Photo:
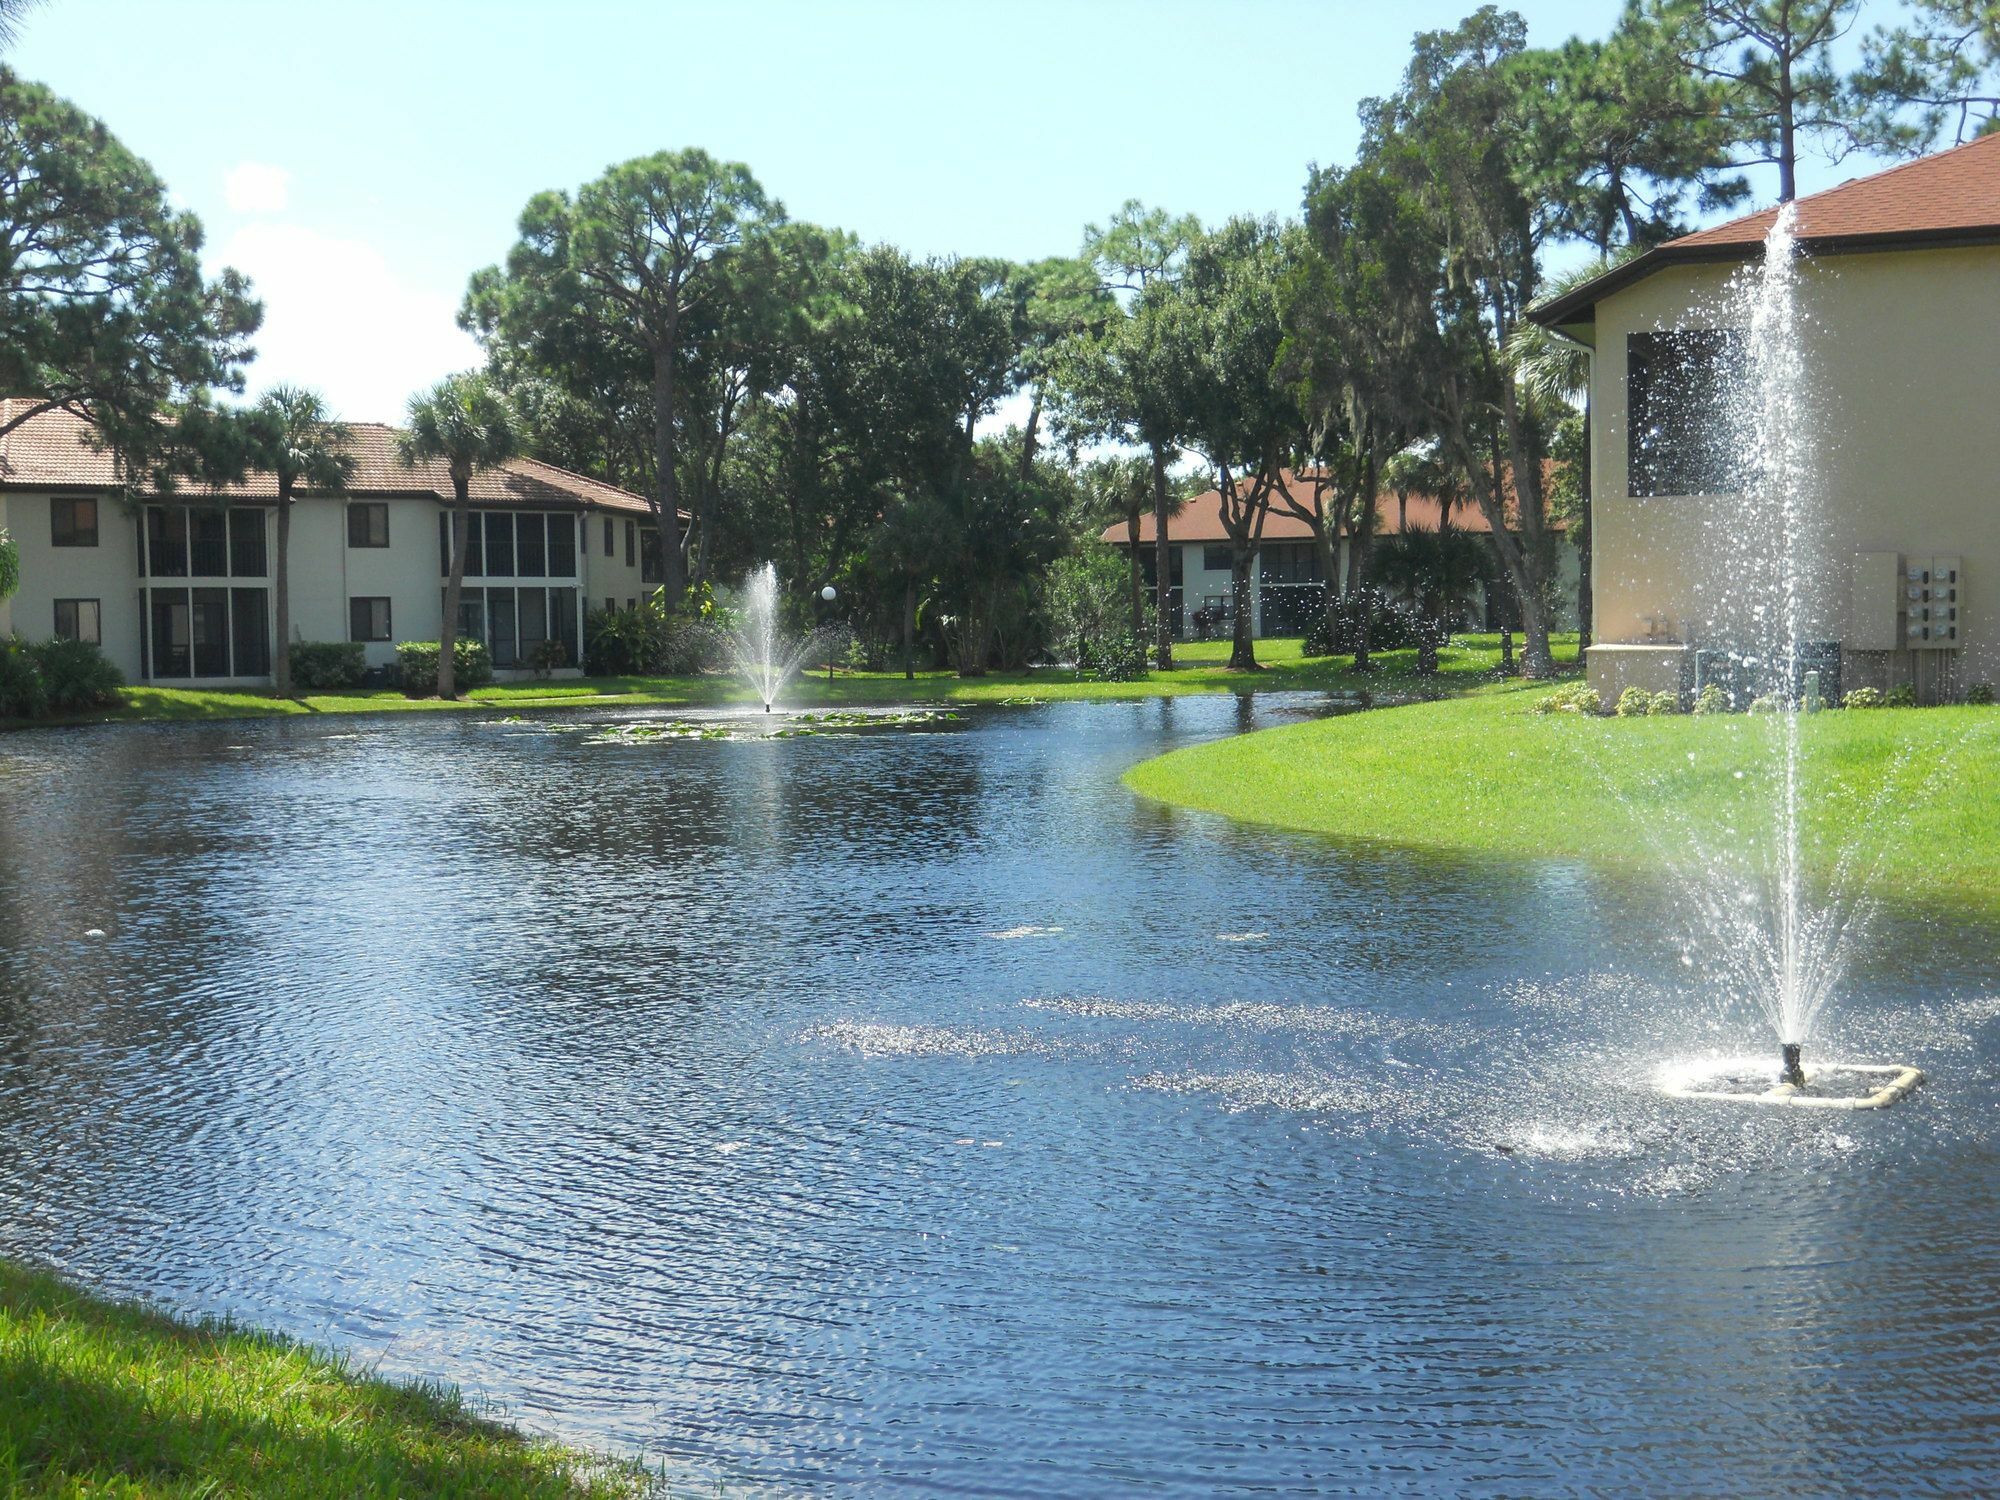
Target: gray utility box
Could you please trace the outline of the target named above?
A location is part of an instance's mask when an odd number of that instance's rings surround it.
[[[1856,651],[1949,650],[1963,646],[1960,628],[1963,587],[1961,559],[1953,555],[1904,554],[1892,552],[1867,552],[1858,554],[1853,575],[1848,649]]]

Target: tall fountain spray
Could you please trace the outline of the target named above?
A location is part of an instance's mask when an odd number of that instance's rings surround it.
[[[731,639],[731,652],[736,670],[750,683],[767,713],[771,712],[784,685],[796,674],[826,633],[818,630],[795,636],[786,634],[779,616],[779,586],[775,565],[768,563],[745,579],[740,622]]]

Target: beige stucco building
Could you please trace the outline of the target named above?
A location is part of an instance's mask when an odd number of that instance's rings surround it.
[[[0,436],[0,520],[20,550],[22,581],[17,594],[0,602],[0,635],[95,639],[129,682],[176,684],[268,683],[271,679],[276,491],[274,476],[258,473],[223,494],[123,495],[111,455],[92,446],[84,422],[64,412],[46,412]],[[517,459],[474,477],[459,629],[486,643],[500,675],[524,673],[539,654],[577,665],[587,610],[630,606],[657,585],[650,506],[642,497],[530,459]],[[394,430],[377,424],[350,424],[355,467],[345,494],[295,497],[289,552],[290,606],[294,641],[361,641],[370,668],[389,666],[398,642],[440,637],[452,486],[443,465],[404,466],[396,454]],[[0,427],[28,403],[0,400]]]
[[[1989,137],[1798,201],[1799,331],[1809,463],[1795,539],[1805,561],[1800,607],[1821,663],[1833,652],[1845,686],[1914,684],[1925,702],[1951,698],[1975,682],[2000,680],[2000,137]],[[1742,302],[1729,283],[1761,259],[1775,209],[1668,243],[1535,310],[1536,319],[1592,347],[1593,560],[1596,640],[1590,654],[1590,680],[1611,696],[1629,684],[1685,691],[1755,631],[1756,610],[1773,607],[1772,527],[1750,524],[1721,449],[1744,440],[1726,411],[1707,410],[1688,373],[1704,355],[1744,336]]]

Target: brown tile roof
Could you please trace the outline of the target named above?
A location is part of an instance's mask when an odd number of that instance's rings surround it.
[[[2000,135],[1990,135],[1796,200],[1798,238],[1802,249],[1820,253],[2000,241]],[[1596,301],[1670,264],[1747,258],[1758,250],[1780,211],[1775,206],[1663,244],[1531,310],[1530,316],[1547,327],[1591,322]]]
[[[1220,490],[1212,489],[1190,498],[1168,522],[1168,541],[1175,543],[1224,543],[1230,538],[1222,523]],[[1392,490],[1378,496],[1376,504],[1376,536],[1397,536],[1404,530],[1437,530],[1442,507],[1436,497],[1412,492],[1404,505]],[[1274,494],[1262,531],[1263,541],[1309,540],[1313,534],[1307,523],[1284,507],[1282,499]],[[1452,508],[1451,523],[1454,529],[1484,534],[1491,529],[1477,506],[1469,501]],[[1294,498],[1306,506],[1311,504],[1311,481],[1287,470],[1284,479]],[[1126,526],[1121,520],[1105,528],[1100,539],[1116,545],[1128,541]],[[1156,536],[1150,508],[1140,516],[1140,544],[1150,545]]]
[[[113,455],[88,443],[89,423],[67,412],[48,412],[32,418],[0,439],[0,488],[110,488],[117,482]],[[469,496],[474,503],[529,508],[588,508],[640,515],[651,514],[644,497],[531,458],[519,458],[473,477]],[[442,462],[406,467],[396,454],[396,429],[377,423],[349,423],[355,467],[347,489],[358,495],[432,497],[448,502],[454,494],[448,471]],[[229,499],[275,501],[277,480],[270,473],[253,473],[242,483],[226,487]],[[0,398],[0,426],[33,403],[19,398]]]

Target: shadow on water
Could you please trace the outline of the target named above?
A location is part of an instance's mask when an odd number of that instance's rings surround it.
[[[1898,1110],[1840,1119],[1695,1108],[1651,1088],[1655,1059],[1741,1047],[1761,1022],[1690,980],[1683,945],[1646,884],[1561,864],[1462,864],[1177,815],[1130,796],[1117,776],[1140,757],[1326,704],[1263,695],[975,710],[948,732],[608,742],[551,720],[339,726],[296,721],[10,736],[0,763],[0,1245],[104,1285],[329,1341],[394,1373],[445,1376],[571,1437],[671,1454],[691,1476],[786,1493],[1652,1490],[1761,1491],[1795,1483],[1811,1454],[1838,1452],[1837,1487],[1977,1489],[1994,1456],[1995,1218],[1990,937],[1885,923],[1831,1032],[1857,1052],[1909,1056],[1934,1082]]]

